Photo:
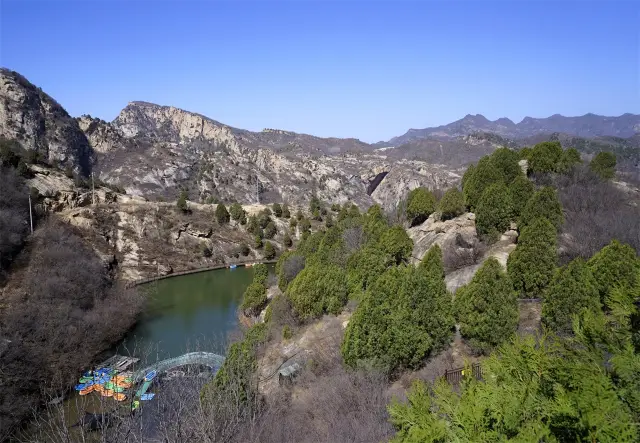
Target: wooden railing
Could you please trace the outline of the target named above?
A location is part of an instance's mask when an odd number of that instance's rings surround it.
[[[472,375],[477,379],[480,380],[482,379],[482,368],[480,363],[475,363],[469,368],[461,368],[450,370],[445,370],[444,377],[450,384],[459,384],[464,377]]]
[[[158,280],[179,276],[193,274],[203,272],[228,268],[232,266],[242,267],[248,264],[272,264],[276,263],[276,260],[240,260],[230,263],[222,264],[214,266],[194,269],[176,272],[172,272],[168,274],[144,278],[131,281],[126,284],[127,287],[132,287]]]

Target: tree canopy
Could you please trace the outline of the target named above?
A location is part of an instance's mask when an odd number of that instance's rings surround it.
[[[411,225],[414,226],[422,223],[435,211],[436,205],[436,200],[433,194],[425,188],[421,187],[411,190],[407,198],[407,207],[406,212],[407,218]]]
[[[599,152],[592,160],[590,163],[590,168],[603,179],[612,179],[615,175],[615,170],[617,161],[614,153],[608,152]]]
[[[446,220],[454,218],[465,212],[464,195],[456,188],[452,188],[446,191],[439,203],[438,208],[441,214],[442,219]]]
[[[559,232],[564,222],[564,217],[561,204],[559,200],[555,189],[547,186],[534,193],[525,206],[520,217],[520,227],[525,226],[529,223],[538,218],[543,217],[549,220]]]
[[[217,220],[219,224],[224,224],[228,223],[230,219],[230,215],[226,207],[223,203],[219,203],[216,208],[215,215]]]
[[[471,346],[483,352],[487,352],[507,339],[514,333],[517,327],[519,317],[517,299],[508,276],[503,270],[499,262],[493,257],[487,260],[477,272],[470,283],[457,291],[455,297],[455,310],[462,336],[468,340]]]
[[[510,194],[508,189],[504,183],[500,182],[491,185],[485,189],[479,202],[476,209],[476,227],[478,234],[496,236],[503,233],[508,229],[513,216],[513,206]]]

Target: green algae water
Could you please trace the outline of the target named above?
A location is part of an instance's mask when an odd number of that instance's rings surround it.
[[[146,307],[137,324],[127,335],[117,349],[118,354],[137,356],[145,362],[152,362],[178,356],[190,351],[204,351],[224,354],[225,347],[229,334],[238,328],[238,309],[242,301],[242,295],[253,279],[253,268],[240,267],[235,269],[223,269],[167,278],[140,286],[139,290],[147,295]]]

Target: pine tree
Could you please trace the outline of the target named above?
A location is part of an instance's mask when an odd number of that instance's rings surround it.
[[[463,195],[467,206],[474,210],[478,204],[486,188],[495,183],[504,182],[504,177],[500,170],[495,165],[489,156],[484,156],[473,169],[469,168],[472,172],[467,172],[464,176]]]
[[[439,203],[439,209],[442,219],[446,220],[454,218],[465,212],[464,198],[463,194],[456,188],[452,188],[446,191]]]
[[[607,296],[613,288],[617,286],[625,288],[633,288],[639,280],[640,264],[636,251],[629,245],[623,244],[616,240],[612,240],[611,243],[603,248],[588,261],[588,266],[592,273],[596,281],[596,285],[602,302],[604,303]]]
[[[276,257],[276,252],[275,248],[271,242],[266,241],[264,244],[264,249],[263,256],[266,260],[270,260]]]
[[[509,192],[511,199],[515,219],[519,218],[526,205],[535,192],[535,187],[531,181],[523,174],[519,174],[509,185]]]
[[[278,203],[274,203],[272,207],[273,209],[273,213],[276,217],[280,218],[282,216],[283,212],[282,206]]]
[[[443,256],[442,251],[438,244],[434,244],[428,251],[423,258],[419,266],[425,269],[432,277],[444,279],[445,275],[443,263]]]
[[[400,226],[394,226],[385,231],[380,238],[380,248],[386,253],[393,257],[397,264],[404,262],[407,262],[413,250],[413,242],[404,229]]]
[[[347,301],[346,275],[343,269],[333,265],[308,264],[289,285],[286,292],[297,315],[304,319],[317,317],[326,312],[337,315]]]
[[[590,163],[590,167],[592,171],[599,175],[603,179],[610,179],[615,176],[616,160],[616,155],[610,152],[599,152],[593,159]]]
[[[497,236],[503,233],[508,229],[513,216],[513,207],[510,195],[508,189],[502,182],[492,184],[486,188],[476,208],[476,227],[478,234],[483,235]]]
[[[546,290],[542,313],[543,322],[556,332],[567,333],[572,332],[572,316],[580,313],[582,309],[600,309],[600,299],[596,281],[583,259],[577,258],[565,266],[557,270],[551,282]]]
[[[516,330],[519,318],[517,299],[511,282],[499,263],[495,258],[490,257],[477,272],[470,283],[456,292],[455,307],[457,318],[460,324],[460,333],[470,342],[471,346],[486,353],[512,335]]]
[[[288,219],[291,217],[291,216],[289,208],[287,204],[283,204],[282,209],[282,217]]]
[[[522,171],[518,163],[519,159],[519,156],[517,152],[503,147],[495,150],[490,156],[492,164],[501,172],[504,183],[509,183],[514,180],[517,176],[522,174]]]
[[[564,218],[561,204],[557,196],[555,189],[551,187],[544,187],[533,195],[526,204],[520,216],[520,227],[525,226],[537,218],[544,217],[550,221],[559,232],[564,222]]]
[[[244,215],[246,217],[245,212],[243,208],[239,203],[235,202],[229,207],[229,212],[232,220],[239,221],[243,218]]]
[[[534,146],[529,156],[528,166],[530,173],[546,173],[559,172],[562,164],[563,152],[560,142],[556,141],[549,141],[540,143]]]
[[[286,247],[291,247],[293,243],[291,238],[288,232],[285,232],[284,236],[283,237],[283,243],[285,246]]]
[[[230,219],[230,215],[225,206],[223,203],[219,203],[216,208],[215,214],[217,220],[219,224],[224,224],[228,223]]]
[[[178,199],[176,203],[177,208],[181,211],[183,212],[187,212],[188,210],[187,197],[187,193],[183,190],[180,194]]]
[[[411,225],[414,226],[422,223],[435,211],[436,205],[436,200],[433,194],[425,188],[421,187],[411,190],[407,198],[407,207],[406,212],[407,218]]]
[[[270,221],[267,225],[264,230],[264,237],[268,239],[271,239],[276,235],[277,231],[274,221]]]
[[[507,262],[508,273],[516,293],[523,298],[535,298],[542,297],[545,289],[553,276],[557,260],[556,243],[556,232],[552,224],[545,218],[539,217],[521,230],[516,249],[509,256]]]

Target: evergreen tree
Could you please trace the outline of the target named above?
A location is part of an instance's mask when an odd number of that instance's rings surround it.
[[[583,259],[577,258],[565,266],[557,270],[551,282],[546,290],[542,313],[543,322],[556,332],[567,333],[572,332],[572,316],[580,313],[582,309],[600,309],[600,299],[595,279]]]
[[[263,256],[266,260],[270,260],[276,257],[276,252],[275,248],[271,242],[266,241],[264,244],[264,249]]]
[[[260,233],[259,234],[255,234],[254,237],[254,247],[257,249],[261,249],[263,246],[263,238],[260,231]]]
[[[629,245],[620,243],[616,240],[612,240],[611,243],[603,248],[588,261],[588,266],[592,273],[596,281],[596,286],[603,304],[606,297],[614,287],[618,286],[626,288],[630,288],[634,287],[640,278],[638,274],[640,271],[640,263],[636,251]]]
[[[241,305],[244,315],[249,316],[257,316],[268,301],[266,293],[266,288],[261,284],[253,281],[247,288],[243,296],[243,301]]]
[[[519,156],[517,152],[503,147],[495,150],[490,157],[493,164],[500,172],[502,176],[502,180],[506,183],[510,183],[512,181],[518,176],[522,174],[522,171],[518,163],[519,159]]]
[[[282,217],[283,211],[282,206],[278,203],[274,203],[272,207],[273,209],[273,214],[277,217],[279,218]]]
[[[239,203],[235,202],[229,207],[229,212],[232,220],[237,221],[239,221],[244,217],[242,216],[246,217],[246,213],[243,208]]]
[[[555,189],[551,187],[545,187],[534,193],[525,206],[520,217],[520,228],[526,225],[537,218],[543,217],[548,219],[559,232],[565,219],[564,218],[562,208]]]
[[[372,284],[348,325],[342,345],[342,353],[345,363],[355,367],[362,361],[368,361],[377,366],[390,370],[400,367],[417,367],[427,356],[443,347],[450,339],[453,326],[453,319],[451,307],[451,298],[446,289],[443,278],[432,275],[426,267],[391,267]]]
[[[277,231],[274,221],[270,221],[267,225],[264,230],[264,237],[268,239],[271,239],[276,235]]]
[[[305,218],[304,218],[300,221],[299,226],[299,228],[302,233],[309,232],[310,232],[311,227],[311,223],[309,219]]]
[[[290,223],[289,221],[290,228],[295,229],[297,227],[298,223],[296,218],[290,218]]]
[[[288,219],[291,217],[291,216],[289,208],[287,204],[283,204],[282,209],[282,217]]]
[[[581,157],[579,152],[574,148],[569,148],[564,151],[562,156],[561,163],[560,172],[567,172],[576,165],[581,163]]]
[[[302,209],[298,209],[296,213],[296,218],[298,221],[302,220],[304,216],[301,210]]]
[[[517,299],[509,278],[495,258],[490,257],[477,272],[470,283],[456,292],[455,307],[461,334],[468,340],[472,347],[482,351],[487,352],[501,343],[515,332],[518,324],[519,316]]]
[[[436,204],[436,200],[433,194],[425,188],[421,187],[411,190],[407,198],[407,207],[406,212],[407,218],[411,225],[411,227],[422,223],[435,211]]]
[[[413,250],[413,242],[404,229],[400,226],[394,226],[385,231],[380,238],[380,248],[394,259],[397,264],[404,262],[407,262]]]
[[[423,258],[419,266],[423,268],[427,271],[431,277],[437,278],[444,279],[445,275],[443,263],[443,256],[442,251],[438,244],[434,244],[428,251]]]
[[[390,418],[398,431],[392,443],[461,442],[587,442],[634,442],[639,434],[632,416],[607,375],[591,356],[579,352],[554,337],[543,336],[539,339],[529,336],[524,338],[516,337],[482,363],[483,381],[466,376],[459,389],[441,380],[430,390],[423,381],[416,382],[409,393],[407,402],[394,401],[389,408]]]
[[[493,184],[486,188],[476,208],[476,227],[478,234],[496,236],[506,231],[509,227],[513,214],[513,207],[510,195],[507,187],[503,183],[499,182]]]
[[[219,203],[216,208],[215,215],[217,220],[219,224],[224,224],[228,223],[230,219],[230,215],[225,206],[223,203]]]
[[[504,182],[504,176],[500,170],[495,165],[489,156],[484,156],[473,169],[472,174],[465,174],[463,193],[466,205],[474,211],[487,187],[495,183]]]
[[[256,235],[260,229],[261,229],[257,218],[255,215],[251,215],[248,220],[247,227],[247,231],[252,234]]]
[[[563,156],[563,151],[560,142],[556,141],[549,141],[540,143],[534,146],[529,156],[528,169],[531,173],[546,173],[559,172],[561,168]]]
[[[176,203],[177,208],[181,211],[183,212],[187,212],[188,210],[187,197],[187,193],[183,190],[180,194],[178,199]]]
[[[314,194],[311,198],[309,206],[309,209],[312,214],[317,210],[319,214],[322,207],[322,203],[318,197]]]
[[[308,264],[295,278],[288,286],[286,293],[290,300],[297,315],[304,319],[317,317],[326,312],[337,315],[347,301],[346,276],[344,270],[334,265]]]
[[[446,191],[439,203],[439,209],[442,219],[446,220],[454,218],[465,212],[464,195],[456,188],[452,188]]]
[[[511,199],[514,215],[515,218],[519,218],[527,203],[534,194],[535,192],[535,187],[531,181],[523,174],[519,174],[509,185],[509,192]]]
[[[258,223],[260,227],[260,228],[265,229],[267,225],[271,222],[271,211],[266,208],[265,209],[261,211],[258,215]]]
[[[333,217],[331,213],[328,213],[325,218],[325,225],[327,228],[331,228],[332,227],[334,223],[333,221]]]
[[[284,236],[283,237],[283,243],[285,246],[286,247],[291,247],[293,243],[291,238],[288,232],[285,232]]]
[[[542,297],[545,289],[553,276],[557,260],[556,243],[556,232],[552,224],[545,218],[539,217],[521,230],[516,249],[509,256],[507,262],[508,273],[517,294],[523,298],[535,298]]]
[[[347,262],[348,284],[350,297],[355,298],[359,298],[389,266],[395,263],[394,259],[376,246],[370,245],[356,251],[348,258]]]
[[[599,152],[592,160],[590,163],[590,167],[592,171],[599,175],[603,179],[610,179],[614,177],[615,173],[616,163],[617,163],[615,154],[608,152]]]

